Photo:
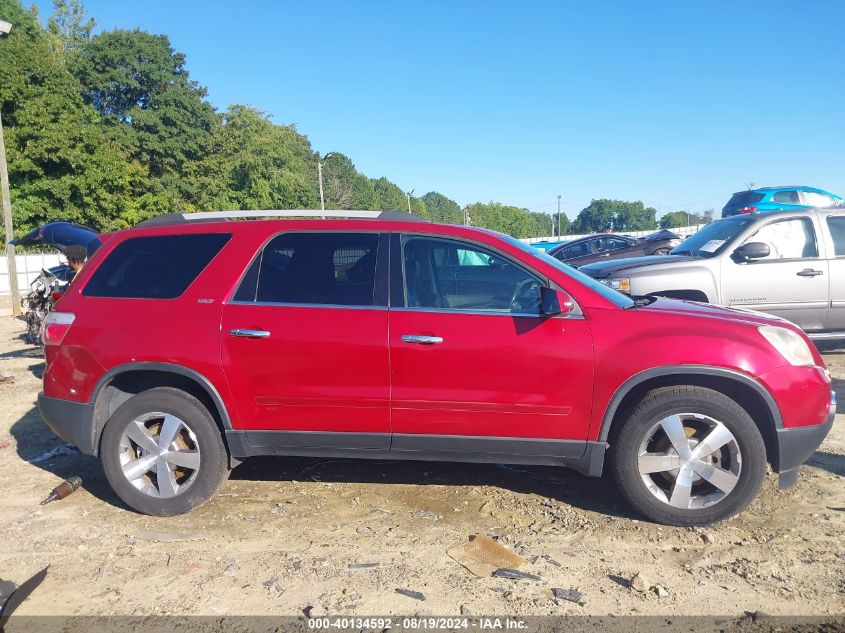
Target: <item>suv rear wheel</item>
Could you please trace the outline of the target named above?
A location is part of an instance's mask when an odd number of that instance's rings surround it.
[[[737,402],[716,391],[696,386],[675,386],[650,391],[632,412],[613,439],[610,451],[611,468],[620,491],[637,511],[656,522],[680,526],[707,525],[724,520],[742,511],[757,495],[765,475],[766,455],[763,439],[752,418]]]
[[[212,496],[228,475],[227,456],[220,430],[209,412],[196,398],[178,389],[163,387],[145,391],[132,397],[119,407],[106,424],[100,444],[100,457],[107,479],[118,496],[130,507],[145,514],[167,516],[184,513],[200,505]]]

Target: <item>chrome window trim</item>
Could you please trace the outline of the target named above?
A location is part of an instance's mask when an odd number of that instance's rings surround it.
[[[559,319],[563,318],[578,319],[585,319],[584,315],[580,313],[576,314],[571,312],[567,314],[550,315],[512,312],[487,310],[470,310],[439,308],[394,307],[390,307],[390,311],[414,312],[461,315],[484,316],[509,317],[531,318],[544,319]]]
[[[247,274],[257,259],[263,256],[263,252],[270,242],[281,235],[299,233],[347,233],[376,235],[378,237],[385,234],[389,235],[390,231],[367,229],[355,229],[347,231],[340,231],[336,229],[291,229],[280,231],[271,235],[262,241],[235,283],[222,302],[223,305],[264,305],[318,307],[351,308],[355,309],[368,308],[387,308],[387,306],[350,306],[343,304],[317,304],[283,303],[248,301],[235,301],[233,298],[237,293]],[[259,277],[261,272],[259,267]]]
[[[403,300],[406,306],[391,306],[392,310],[406,310],[436,313],[508,316],[515,316],[545,318],[554,318],[543,314],[517,313],[489,310],[470,310],[439,308],[407,308],[407,288],[405,268],[404,246],[406,237],[419,237],[433,239],[439,239],[467,244],[482,250],[486,250],[500,256],[530,276],[536,278],[541,285],[550,288],[555,288],[556,284],[549,278],[520,260],[505,252],[493,246],[468,239],[463,237],[418,231],[398,231],[401,245],[400,258],[402,266],[401,272],[403,291]],[[573,298],[574,310],[568,316],[583,315],[580,305]]]
[[[389,307],[372,305],[364,306],[341,304],[291,303],[282,302],[236,301],[228,301],[226,305],[243,305],[250,306],[273,307],[306,308],[348,309],[353,310],[362,310],[387,311]]]

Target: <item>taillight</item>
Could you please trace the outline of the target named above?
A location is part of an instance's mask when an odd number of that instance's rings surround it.
[[[67,312],[49,312],[45,318],[42,331],[42,342],[46,345],[59,345],[62,341],[69,330],[75,319],[75,315]]]
[[[739,213],[741,214],[745,214],[752,213],[757,211],[757,207],[753,206],[746,206],[739,209]]]

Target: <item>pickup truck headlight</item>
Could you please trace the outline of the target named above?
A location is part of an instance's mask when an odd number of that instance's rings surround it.
[[[629,278],[616,278],[614,279],[610,279],[598,280],[603,284],[613,289],[626,293],[630,292],[630,282]]]
[[[808,346],[802,337],[798,334],[790,329],[774,326],[765,325],[759,327],[758,330],[777,351],[791,364],[795,366],[815,365],[812,354]]]

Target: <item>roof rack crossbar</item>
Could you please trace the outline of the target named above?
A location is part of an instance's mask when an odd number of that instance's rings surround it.
[[[261,218],[314,218],[375,219],[399,221],[425,222],[428,221],[416,215],[398,211],[343,210],[283,209],[281,210],[241,210],[205,212],[173,213],[153,217],[138,223],[136,227],[160,226],[193,222],[203,222]]]

